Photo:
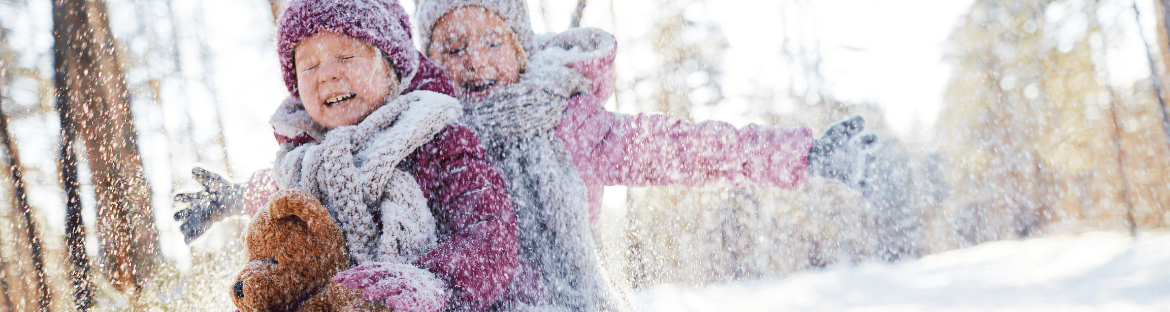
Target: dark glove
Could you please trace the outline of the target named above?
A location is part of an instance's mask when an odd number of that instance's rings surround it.
[[[174,197],[177,203],[184,203],[189,207],[178,211],[174,215],[175,220],[182,222],[180,229],[184,236],[185,243],[189,243],[203,234],[209,228],[211,224],[222,219],[227,216],[243,212],[242,193],[242,184],[231,183],[222,176],[197,166],[192,171],[194,178],[204,186],[204,191],[178,194]]]
[[[874,176],[873,164],[875,160],[874,151],[878,141],[877,135],[871,134],[859,136],[864,128],[865,122],[861,116],[855,116],[836,123],[829,128],[821,138],[815,140],[808,156],[810,174],[838,180],[868,196],[869,185]]]

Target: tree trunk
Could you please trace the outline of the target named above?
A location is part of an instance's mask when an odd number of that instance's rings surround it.
[[[1113,125],[1113,147],[1117,156],[1117,164],[1121,180],[1121,186],[1122,198],[1126,206],[1126,221],[1128,224],[1131,236],[1136,236],[1136,221],[1133,212],[1133,203],[1130,197],[1131,190],[1126,168],[1126,161],[1125,163],[1126,154],[1121,145],[1122,135],[1121,123],[1118,110],[1119,110],[1120,102],[1111,87],[1107,86],[1110,90],[1112,100],[1110,108],[1109,108]]]
[[[8,282],[7,263],[3,258],[2,253],[4,242],[2,237],[0,237],[0,289],[3,293],[4,306],[6,311],[10,312],[15,311],[15,307],[11,297],[12,291],[10,291]],[[2,114],[1,110],[0,114]]]
[[[115,46],[104,4],[101,0],[55,0],[53,4],[56,70],[63,78],[65,105],[60,106],[73,120],[75,133],[84,141],[95,190],[97,219],[96,225],[99,242],[99,257],[105,272],[117,289],[133,294],[137,293],[152,270],[159,253],[152,209],[150,188],[145,178],[137,145],[135,125],[130,109],[122,68],[115,55]]]
[[[14,289],[10,289],[8,281],[8,263],[4,260],[2,255],[0,255],[0,291],[3,291],[3,296],[5,311],[10,312],[15,311],[16,307],[12,299],[12,295],[17,291]],[[5,243],[3,237],[0,237],[0,251],[2,251]]]
[[[3,291],[3,296],[5,311],[9,312],[13,312],[15,308],[14,304],[11,298],[8,282],[7,267],[7,263],[0,256],[0,291]],[[2,241],[0,241],[0,246],[3,246]]]
[[[0,140],[8,155],[8,165],[11,173],[13,208],[18,212],[30,245],[32,263],[34,271],[33,278],[37,293],[37,311],[50,311],[51,296],[50,289],[44,269],[44,255],[42,243],[40,239],[38,227],[32,213],[32,209],[27,200],[21,164],[17,150],[11,139],[6,116],[0,111]]]
[[[1166,109],[1167,95],[1165,91],[1166,85],[1163,84],[1163,72],[1159,71],[1153,52],[1149,43],[1144,35],[1144,28],[1141,24],[1140,12],[1135,1],[1132,6],[1135,13],[1136,20],[1146,52],[1151,78],[1152,78],[1156,97],[1159,105],[1159,109],[1161,113],[1163,130],[1169,143],[1170,141],[1170,116]],[[1160,42],[1164,41],[1160,38],[1167,32],[1160,26],[1166,24],[1161,20],[1166,16],[1160,12],[1162,4],[1170,0],[1155,1],[1158,8],[1159,41]],[[1159,50],[1162,50],[1161,56],[1163,60],[1163,68],[1170,64],[1166,63],[1166,46],[1163,44]]]
[[[1170,18],[1170,0],[1156,0],[1155,3],[1156,13],[1158,45],[1162,62],[1166,66],[1170,66]]]
[[[576,8],[572,17],[571,22],[570,28],[576,28],[580,27],[581,17],[582,19],[584,9],[585,9],[587,4],[587,0],[578,0]]]
[[[66,78],[63,71],[56,71],[54,79],[56,84],[57,110],[59,115],[61,130],[60,134],[61,138],[58,163],[61,182],[66,195],[66,203],[65,240],[70,267],[69,274],[73,290],[73,301],[78,311],[85,311],[92,306],[92,284],[89,278],[90,263],[85,248],[85,229],[81,214],[82,207],[80,197],[77,166],[77,160],[74,145],[76,139],[73,112],[69,111],[70,105],[66,83]],[[62,68],[64,60],[64,55],[55,55],[55,67]]]
[[[1119,111],[1121,100],[1108,83],[1110,75],[1106,59],[1102,57],[1099,62],[1093,62],[1094,71],[1099,77],[1098,79],[1109,94],[1109,98],[1113,140],[1113,149],[1117,156],[1117,162],[1121,187],[1121,197],[1126,207],[1125,220],[1132,236],[1136,236],[1136,225],[1133,213],[1134,209],[1133,202],[1130,196],[1130,182],[1126,171],[1125,152],[1122,146],[1121,128]],[[1102,38],[1107,38],[1102,30],[1097,16],[1098,0],[1088,2],[1088,7],[1090,33],[1102,34]]]

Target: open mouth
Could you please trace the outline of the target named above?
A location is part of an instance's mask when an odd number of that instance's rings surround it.
[[[488,90],[489,89],[496,84],[496,80],[479,80],[466,83],[463,86],[466,92],[471,93],[476,93]]]
[[[327,100],[323,104],[328,107],[347,100],[352,99],[356,97],[356,93],[347,93],[349,94],[339,95]]]

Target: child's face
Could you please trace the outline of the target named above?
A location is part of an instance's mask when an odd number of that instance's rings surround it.
[[[397,77],[390,65],[383,58],[380,51],[367,43],[335,32],[321,31],[300,42],[295,49],[294,59],[297,77],[297,85],[300,99],[305,108],[314,121],[330,129],[342,126],[356,124],[380,106],[383,101],[397,84]]]
[[[445,68],[452,77],[458,95],[465,99],[477,99],[482,97],[495,87],[501,86],[517,82],[519,78],[521,51],[511,30],[498,15],[477,6],[464,6],[450,12],[443,16],[436,24],[431,34],[432,43],[427,52],[430,58]]]

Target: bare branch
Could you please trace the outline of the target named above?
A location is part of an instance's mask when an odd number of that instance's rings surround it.
[[[570,28],[576,28],[580,27],[581,19],[583,15],[583,12],[587,4],[587,0],[578,0],[577,5],[571,20]]]

